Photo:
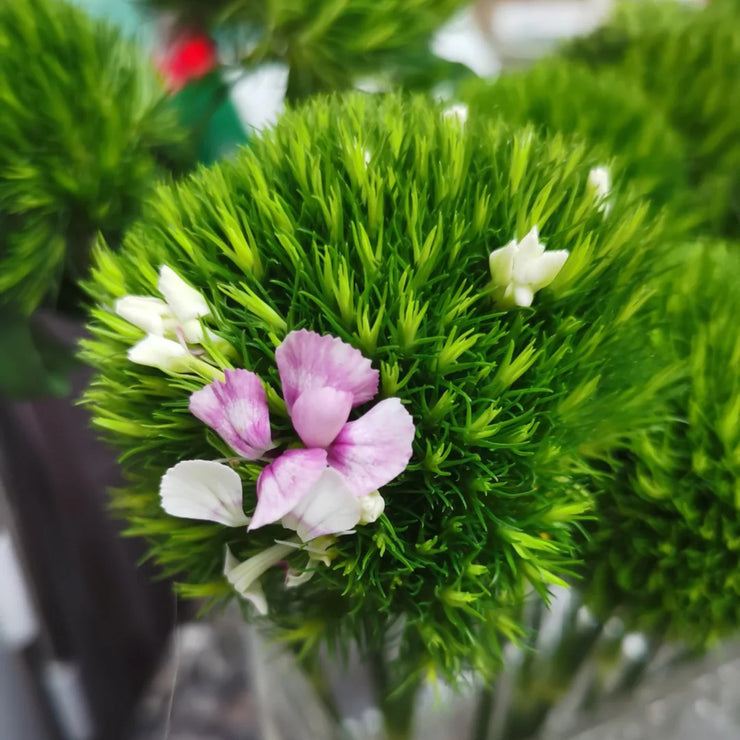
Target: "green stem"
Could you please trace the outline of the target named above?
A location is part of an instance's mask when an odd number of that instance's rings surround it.
[[[479,692],[478,702],[471,736],[471,740],[488,740],[490,725],[493,711],[495,696],[493,684],[488,684]]]
[[[392,689],[387,665],[381,652],[376,652],[370,658],[369,667],[378,705],[383,717],[387,740],[410,740],[413,736],[415,699],[421,681],[415,680],[406,682],[400,687]]]
[[[304,672],[328,716],[332,719],[337,728],[337,736],[340,733],[343,719],[330,685],[326,678],[326,673],[323,669],[318,655],[312,655],[303,659],[303,664]]]

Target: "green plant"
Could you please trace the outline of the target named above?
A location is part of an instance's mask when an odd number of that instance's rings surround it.
[[[0,97],[3,112],[0,121],[0,305],[26,316],[44,301],[74,302],[64,294],[85,271],[94,237],[100,230],[112,246],[118,242],[125,227],[138,212],[155,179],[165,171],[160,165],[182,138],[154,72],[141,58],[141,52],[125,41],[112,28],[92,20],[76,8],[57,0],[19,0],[0,4]]]
[[[298,99],[316,92],[342,90],[352,87],[357,80],[370,75],[387,74],[395,83],[402,79],[418,85],[430,83],[429,77],[459,73],[459,66],[443,62],[432,55],[428,48],[432,33],[458,9],[465,5],[466,0],[274,0],[268,3],[257,0],[216,0],[207,4],[196,0],[146,0],[151,8],[175,12],[185,26],[194,23],[239,38],[239,49],[248,49],[241,61],[246,67],[279,60],[289,66],[288,98]]]
[[[690,178],[696,192],[693,206],[715,233],[736,237],[740,228],[740,140],[737,123],[740,113],[740,25],[737,21],[737,5],[732,2],[711,3],[703,9],[676,2],[633,2],[620,5],[611,22],[590,36],[571,43],[562,50],[565,55],[593,66],[613,66],[620,74],[637,82],[675,128],[686,139]]]
[[[679,212],[688,186],[683,139],[676,134],[652,101],[637,84],[611,70],[593,70],[581,64],[558,58],[548,58],[529,69],[504,75],[493,81],[473,80],[462,88],[461,97],[469,106],[471,115],[499,116],[512,125],[534,124],[547,132],[579,137],[594,148],[594,155],[611,168],[613,180],[647,197],[658,207],[673,206]]]
[[[226,545],[239,561],[258,556],[287,536],[277,524],[249,531],[174,517],[163,512],[157,491],[164,473],[181,460],[229,459],[242,479],[244,510],[251,515],[256,503],[255,483],[266,461],[243,461],[188,410],[190,396],[229,368],[247,368],[265,383],[273,436],[295,441],[276,368],[275,349],[297,328],[334,336],[357,348],[380,373],[380,397],[398,397],[417,427],[409,467],[381,490],[386,514],[333,543],[330,566],[308,563],[314,578],[293,590],[284,588],[284,572],[273,567],[262,578],[272,623],[282,638],[307,651],[326,640],[341,652],[352,638],[378,659],[378,683],[392,680],[382,660],[395,634],[399,642],[395,677],[438,671],[454,678],[463,664],[493,671],[500,636],[521,637],[513,611],[529,583],[542,594],[572,571],[578,558],[573,538],[592,501],[572,477],[587,468],[586,458],[612,448],[630,429],[653,421],[655,394],[663,382],[642,350],[652,293],[646,276],[661,253],[661,225],[647,218],[648,206],[615,198],[607,213],[586,181],[594,159],[561,139],[482,120],[463,125],[422,98],[354,96],[316,100],[286,116],[235,160],[200,172],[181,184],[160,188],[145,216],[129,231],[119,254],[100,244],[87,290],[95,303],[82,356],[98,370],[85,399],[96,425],[120,450],[128,485],[114,494],[114,506],[131,522],[130,533],[146,536],[164,573],[180,576],[182,594],[219,601],[234,595],[222,574]],[[169,335],[203,343],[198,355],[157,336],[131,349],[143,336],[128,308],[154,306],[162,317],[171,309],[153,299],[161,266],[172,268],[192,287],[183,288],[194,308]],[[510,292],[498,281],[517,238],[522,251],[550,247],[534,259],[539,267]],[[281,554],[293,570],[306,573],[306,553],[299,550]],[[156,345],[172,356],[142,356]],[[125,303],[116,303],[130,293],[150,297]]]
[[[602,615],[622,607],[636,627],[699,645],[735,631],[740,619],[740,530],[737,523],[740,498],[740,334],[738,330],[740,262],[736,245],[709,243],[684,250],[679,276],[672,276],[665,298],[666,330],[655,333],[653,341],[656,351],[666,358],[675,358],[684,364],[685,376],[672,405],[672,422],[636,436],[614,462],[616,477],[610,473],[598,499],[598,511],[586,557],[589,600]]]

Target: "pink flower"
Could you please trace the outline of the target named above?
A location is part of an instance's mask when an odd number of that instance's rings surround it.
[[[319,536],[346,531],[364,521],[362,499],[397,477],[409,465],[415,428],[412,419],[398,398],[384,399],[355,421],[348,421],[352,409],[374,398],[378,391],[379,374],[359,351],[335,337],[300,330],[290,333],[275,352],[285,402],[295,430],[306,448],[286,450],[263,470],[257,482],[258,502],[248,528],[253,529],[281,520],[285,527],[296,531],[304,542]],[[269,427],[269,414],[264,390],[258,376],[246,370],[225,371],[225,383],[216,381],[191,395],[190,408],[194,415],[216,431],[240,455],[249,460],[259,459],[273,447]]]

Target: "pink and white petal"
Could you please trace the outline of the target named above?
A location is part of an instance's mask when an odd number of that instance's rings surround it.
[[[277,349],[275,355],[283,390],[283,396],[289,412],[300,395],[305,391],[328,387],[351,393],[353,397],[352,406],[357,406],[371,399],[378,393],[379,373],[371,367],[371,361],[363,356],[360,351],[336,337],[318,334],[307,330],[292,331]]]
[[[284,527],[295,530],[302,541],[307,542],[317,537],[344,532],[351,529],[359,522],[362,511],[360,503],[342,475],[332,468],[327,468],[311,489],[288,514],[283,517],[282,522]]]
[[[254,373],[241,369],[232,370],[228,369],[224,371],[225,381],[215,389],[225,408],[228,419],[239,436],[247,445],[263,452],[273,448],[271,437],[266,393],[259,377]]]
[[[347,421],[352,407],[353,395],[346,391],[342,391],[329,387],[306,390],[295,401],[291,414],[291,419],[295,430],[306,446],[310,448],[326,448],[332,443]]]
[[[269,412],[264,388],[258,375],[245,370],[225,370],[225,382],[215,381],[191,395],[189,407],[194,416],[212,428],[239,454],[247,459],[254,460],[260,458],[265,452],[273,447],[269,424]]]
[[[261,472],[257,484],[257,492],[258,502],[249,526],[250,530],[278,521],[297,505],[311,490],[327,467],[327,456],[325,450],[315,449],[311,450],[301,449],[294,449],[285,452]]]
[[[249,523],[249,518],[244,514],[242,502],[242,481],[235,471],[223,464],[211,461],[194,460],[180,462],[166,472],[161,481],[160,488],[161,507],[170,515],[184,518],[212,521],[232,527],[242,526]]]
[[[295,549],[287,545],[275,545],[242,562],[237,561],[227,546],[224,568],[224,575],[240,596],[250,601],[261,615],[267,614],[267,602],[259,580],[266,571],[277,565]]]
[[[533,286],[537,290],[550,285],[563,267],[569,256],[569,250],[554,250],[546,252],[535,261],[526,266],[524,283],[525,282]]]
[[[356,497],[366,496],[391,481],[406,469],[412,454],[412,445],[415,429],[412,417],[396,397],[381,401],[358,420],[347,423],[327,452],[329,465],[344,475]]]

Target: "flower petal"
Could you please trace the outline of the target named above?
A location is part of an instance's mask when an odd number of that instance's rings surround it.
[[[515,285],[513,291],[514,304],[521,307],[528,307],[532,305],[534,297],[534,293],[531,287],[524,285]]]
[[[528,264],[525,268],[522,282],[532,286],[533,290],[538,290],[551,284],[562,268],[569,256],[569,250],[554,250],[546,252],[537,259]]]
[[[186,372],[190,367],[191,355],[184,347],[177,342],[158,336],[150,334],[128,350],[127,355],[129,360],[134,363],[157,368],[165,371],[176,372]]]
[[[180,462],[166,472],[161,481],[160,494],[162,508],[170,515],[185,518],[213,521],[227,526],[236,527],[248,524],[249,519],[244,513],[242,503],[242,483],[238,473],[225,465],[213,461],[194,460]]]
[[[182,324],[192,319],[208,315],[210,310],[204,297],[196,290],[187,283],[168,266],[162,264],[159,274],[158,288],[177,319]]]
[[[275,545],[240,563],[227,546],[224,568],[224,574],[228,581],[241,596],[251,602],[260,614],[265,615],[267,611],[267,602],[259,580],[266,571],[278,564],[289,554],[295,550],[288,545]]]
[[[505,246],[497,249],[491,252],[489,258],[489,267],[493,283],[498,286],[506,286],[512,279],[516,246],[516,242],[511,242]]]
[[[468,106],[461,103],[456,103],[446,109],[443,113],[444,119],[449,120],[456,119],[462,125],[466,124],[468,117]]]
[[[257,492],[258,502],[248,529],[255,529],[277,521],[298,505],[302,498],[306,496],[321,476],[326,467],[326,451],[318,449],[312,450],[294,449],[285,452],[261,472],[257,484]]]
[[[215,430],[235,451],[246,459],[253,460],[260,458],[265,452],[273,447],[269,423],[269,412],[264,388],[261,381],[257,375],[244,369],[224,370],[225,382],[215,381],[191,395],[189,406],[191,413],[197,418]]]
[[[371,362],[356,349],[338,338],[305,330],[292,331],[277,349],[275,355],[283,390],[283,396],[289,412],[300,395],[305,391],[328,387],[351,393],[353,397],[352,406],[357,406],[373,398],[377,393],[379,382],[379,373],[371,367]]]
[[[331,444],[347,421],[351,410],[353,397],[351,393],[327,387],[304,391],[295,401],[291,414],[292,423],[296,431],[306,446],[310,448],[326,448]]]
[[[535,225],[522,239],[518,244],[517,257],[517,262],[525,262],[535,259],[544,253],[545,249],[545,245],[539,241],[538,227]]]
[[[326,468],[319,478],[309,491],[290,512],[283,517],[282,522],[284,527],[295,530],[302,541],[307,542],[319,536],[344,532],[354,527],[360,520],[362,508],[360,503],[342,475],[332,468]]]
[[[115,304],[115,313],[135,326],[150,334],[162,336],[164,332],[163,318],[169,314],[170,310],[165,302],[155,297],[128,295],[117,300]]]
[[[394,479],[407,467],[412,454],[412,445],[415,429],[412,417],[397,398],[391,398],[382,401],[357,420],[346,424],[328,451],[328,464],[343,474],[347,480],[355,496],[366,496]]]

